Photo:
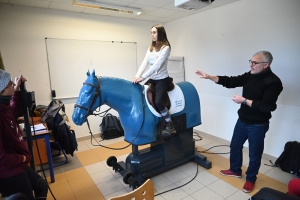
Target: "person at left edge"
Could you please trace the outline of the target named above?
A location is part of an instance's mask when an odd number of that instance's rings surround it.
[[[0,193],[5,197],[19,193],[25,195],[28,200],[40,199],[38,200],[46,199],[48,190],[48,186],[47,182],[32,169],[28,165],[32,157],[22,136],[17,120],[18,117],[23,115],[20,87],[22,81],[23,82],[27,80],[21,76],[12,81],[10,74],[0,69]]]

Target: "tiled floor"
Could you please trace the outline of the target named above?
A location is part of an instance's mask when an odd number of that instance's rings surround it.
[[[180,186],[192,180],[189,184],[172,191],[156,196],[155,200],[180,200],[178,199],[191,200],[197,199],[206,200],[240,200],[247,199],[254,194],[261,188],[266,186],[283,192],[287,192],[287,184],[290,179],[295,178],[292,175],[281,171],[280,169],[267,166],[263,164],[270,162],[262,158],[262,163],[254,191],[247,194],[241,190],[245,181],[245,173],[249,160],[247,153],[244,154],[243,178],[238,178],[226,177],[219,174],[220,169],[229,169],[229,154],[204,154],[212,163],[212,168],[207,170],[191,162],[159,175],[151,178],[154,184],[155,194]],[[49,183],[51,189],[56,199],[61,200],[101,200],[127,193],[132,190],[127,185],[123,183],[123,177],[119,174],[114,172],[106,163],[107,158],[113,155],[117,157],[118,161],[125,161],[126,157],[131,151],[131,147],[121,150],[111,150],[101,147],[91,145],[91,140],[78,141],[78,150],[73,157],[69,156],[69,164],[55,168],[55,183]],[[221,144],[204,136],[201,141],[196,141],[196,145],[199,151]],[[122,137],[112,140],[102,141],[100,144],[112,147],[125,147],[128,143],[124,142]],[[229,147],[223,146],[211,149],[210,152],[222,153],[229,152]],[[56,158],[54,162],[57,162],[63,158]],[[49,191],[48,199],[53,199]],[[46,170],[46,175],[50,173]],[[145,145],[143,148],[149,147]],[[198,174],[196,174],[198,166]],[[97,142],[93,141],[94,145]]]

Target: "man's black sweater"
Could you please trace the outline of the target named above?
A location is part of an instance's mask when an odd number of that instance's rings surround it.
[[[218,84],[222,85],[227,88],[243,87],[243,91],[242,96],[245,98],[253,101],[251,107],[241,104],[238,114],[242,122],[249,124],[256,124],[267,123],[271,117],[271,112],[277,108],[276,102],[280,93],[283,89],[282,83],[280,79],[273,73],[270,68],[270,67],[258,74],[251,74],[250,71],[241,75],[232,77],[224,76],[218,76],[219,78]]]

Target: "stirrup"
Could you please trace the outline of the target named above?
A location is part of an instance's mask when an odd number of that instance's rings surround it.
[[[164,137],[168,137],[174,134],[176,134],[176,131],[172,122],[172,121],[168,122],[167,122],[163,130],[162,129],[162,134]]]

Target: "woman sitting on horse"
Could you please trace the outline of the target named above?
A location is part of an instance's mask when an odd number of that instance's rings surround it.
[[[150,79],[144,84],[150,84],[156,88],[155,104],[162,116],[166,122],[166,124],[162,133],[165,137],[176,133],[169,111],[163,102],[164,98],[168,95],[167,91],[169,83],[169,76],[167,68],[168,62],[168,58],[170,54],[171,47],[169,42],[167,38],[166,31],[162,25],[154,25],[151,30],[151,34],[152,40],[151,45],[148,49],[145,57],[141,65],[132,82],[134,83],[138,83],[150,77]],[[148,65],[150,65],[149,69],[144,73],[143,73]]]

